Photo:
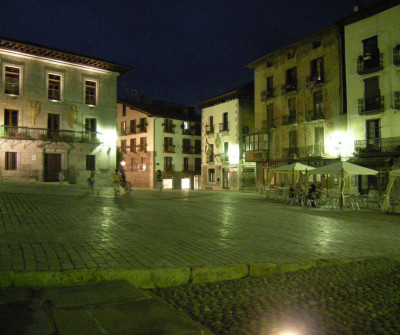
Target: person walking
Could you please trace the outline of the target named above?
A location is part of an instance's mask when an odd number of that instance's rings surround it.
[[[87,181],[88,181],[88,193],[94,193],[94,182],[95,170],[91,170],[90,176],[89,177]]]
[[[162,191],[163,187],[163,176],[161,170],[157,170],[156,179],[156,188],[160,190],[160,192]]]
[[[58,178],[60,186],[64,185],[63,184],[63,182],[65,178],[62,170],[60,170],[58,174]]]
[[[115,197],[119,197],[120,195],[120,191],[121,175],[118,170],[119,169],[115,169],[115,172],[113,176],[113,183],[114,187]]]

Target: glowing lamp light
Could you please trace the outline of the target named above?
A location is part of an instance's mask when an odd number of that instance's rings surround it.
[[[240,157],[239,156],[239,146],[237,145],[230,145],[228,151],[229,163],[232,164],[238,164],[239,162]]]
[[[123,159],[120,163],[120,164],[123,168],[126,164],[126,163]]]
[[[99,134],[99,140],[106,145],[111,146],[116,146],[117,140],[117,134],[115,129],[111,130],[106,130],[101,134]]]

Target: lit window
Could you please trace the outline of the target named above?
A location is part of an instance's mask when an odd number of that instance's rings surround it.
[[[96,105],[96,82],[87,80],[85,82],[85,103],[89,105]]]
[[[6,66],[5,69],[5,93],[10,94],[19,95],[19,89],[20,69],[18,68]]]
[[[49,74],[48,77],[48,99],[53,100],[60,100],[61,92],[61,76],[52,74]]]

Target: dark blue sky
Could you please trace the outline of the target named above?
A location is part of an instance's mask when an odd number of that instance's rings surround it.
[[[253,80],[253,72],[245,65],[270,52],[318,30],[351,13],[356,2],[365,6],[378,2],[376,0],[266,0],[194,1],[190,0],[172,1],[150,1],[86,0],[54,1],[48,0],[14,1],[1,0],[0,23],[2,37],[35,43],[62,50],[102,59],[135,67],[135,71],[120,78],[118,91],[120,97],[135,88],[139,95],[148,96],[150,100],[163,100],[190,105],[212,97]]]

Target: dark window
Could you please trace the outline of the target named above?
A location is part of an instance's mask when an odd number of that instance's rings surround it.
[[[310,65],[311,67],[310,72],[311,80],[314,81],[323,81],[324,79],[324,64],[322,56],[321,58],[316,59],[311,61]]]
[[[323,113],[323,98],[322,91],[318,91],[313,93],[313,98],[314,114],[318,115]]]
[[[173,122],[173,120],[169,119],[165,119],[164,122],[164,132],[167,133],[175,133],[175,128]]]
[[[363,52],[364,70],[368,69],[377,68],[380,66],[380,58],[378,46],[378,41],[377,36],[373,36],[373,37],[366,39],[362,41],[363,45]]]
[[[122,105],[122,115],[123,117],[126,116],[126,105]]]
[[[190,139],[183,139],[183,153],[191,153],[191,143]]]
[[[20,69],[18,68],[6,66],[5,69],[5,93],[10,94],[19,95],[19,87]]]
[[[173,143],[173,138],[169,137],[164,137],[164,152],[171,152],[171,153],[175,151],[175,149]]]
[[[373,77],[364,80],[364,86],[365,106],[365,110],[368,111],[376,110],[380,110],[381,106],[380,97],[379,80],[378,77]]]
[[[195,171],[197,172],[201,172],[201,158],[195,158]]]
[[[324,127],[315,127],[314,130],[314,154],[319,156],[324,153]]]
[[[60,100],[61,92],[61,76],[52,74],[49,74],[48,77],[48,99],[53,100]]]
[[[85,83],[85,103],[89,105],[96,105],[96,82],[86,80]]]
[[[56,114],[48,114],[48,137],[53,138],[53,137],[57,137],[59,135],[60,123],[60,115]]]
[[[17,153],[15,152],[5,152],[5,170],[17,170]]]
[[[130,139],[130,152],[136,152],[136,139]]]
[[[289,154],[297,154],[297,131],[289,131]]]
[[[126,140],[124,139],[125,140],[121,140],[121,151],[122,153],[126,153]]]
[[[195,154],[200,154],[201,152],[201,140],[195,140]]]
[[[223,125],[222,130],[224,131],[228,131],[229,127],[228,126],[228,112],[224,112],[223,115]]]
[[[378,119],[374,120],[367,120],[366,123],[366,133],[367,147],[371,150],[379,151],[380,149],[380,136],[381,138],[380,131],[380,121],[381,120]]]
[[[132,134],[136,133],[136,120],[130,120],[130,133]]]
[[[140,151],[142,152],[146,152],[147,150],[147,144],[146,137],[141,137],[140,140]]]
[[[183,168],[185,172],[189,171],[189,159],[188,157],[184,157],[184,166]]]
[[[95,170],[96,168],[96,163],[95,165],[96,160],[95,157],[96,159],[95,155],[86,155],[86,170]]]
[[[4,127],[7,135],[14,138],[18,131],[18,111],[16,110],[11,110],[5,109],[4,112]]]
[[[286,71],[286,91],[292,91],[297,89],[297,68],[295,67],[296,68],[292,68]]]
[[[86,119],[85,120],[85,130],[86,136],[93,140],[94,139],[97,137],[97,120],[94,118],[88,118]]]
[[[296,122],[296,98],[290,98],[292,99],[288,99],[288,103],[289,117],[289,122],[291,123]]]
[[[168,171],[173,171],[172,157],[164,157],[164,170],[170,172]]]
[[[267,104],[267,125],[270,126],[274,126],[274,106],[273,104],[269,104],[268,106]]]
[[[266,66],[268,67],[266,68],[269,68],[273,66],[273,63],[268,61]]]
[[[273,92],[273,76],[271,76],[267,78],[267,91],[269,92]]]
[[[140,118],[140,122],[139,127],[138,125],[140,131],[143,132],[147,132],[147,118]]]

